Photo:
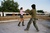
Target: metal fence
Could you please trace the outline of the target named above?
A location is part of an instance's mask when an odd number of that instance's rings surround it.
[[[16,17],[18,15],[19,17],[20,13],[18,12],[3,12],[4,13],[4,16],[11,16],[15,15]],[[37,13],[37,15],[48,16],[50,15],[46,13]],[[24,13],[24,15],[30,15],[28,13]],[[0,16],[3,16],[1,11],[0,13]]]
[[[18,12],[4,12],[4,16],[13,16],[13,15],[17,16],[18,15],[19,17],[20,13]],[[3,16],[2,13],[3,12],[0,12],[0,16]],[[24,15],[30,15],[25,13],[24,13]]]

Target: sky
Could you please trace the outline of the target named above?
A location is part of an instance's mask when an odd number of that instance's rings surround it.
[[[24,10],[29,9],[31,9],[31,5],[34,4],[36,5],[36,9],[39,10],[43,10],[49,12],[50,12],[50,3],[49,5],[50,1],[50,0],[15,0],[13,1],[18,2],[19,6],[20,7],[18,8],[23,7]],[[1,1],[4,1],[2,0],[0,0],[0,5],[1,3]]]

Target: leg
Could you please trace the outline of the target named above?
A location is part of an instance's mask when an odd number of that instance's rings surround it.
[[[31,18],[28,23],[26,28],[25,31],[29,30],[30,25],[32,20],[32,18]]]
[[[22,21],[20,17],[20,23],[19,21],[18,26],[20,26],[21,21]]]
[[[37,31],[39,31],[39,30],[36,24],[36,20],[34,18],[33,24]]]
[[[24,24],[24,20],[23,19],[22,26],[26,26]]]
[[[22,26],[26,26],[24,25],[24,21],[23,14],[21,20],[22,18]]]

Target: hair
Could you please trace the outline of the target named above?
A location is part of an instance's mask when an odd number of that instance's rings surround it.
[[[19,9],[22,10],[24,8],[22,7]]]
[[[33,4],[30,6],[34,9],[37,7],[35,6],[37,5]]]

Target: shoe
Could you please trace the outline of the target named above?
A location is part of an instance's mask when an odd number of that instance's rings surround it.
[[[24,31],[28,31],[28,29],[24,29]]]

